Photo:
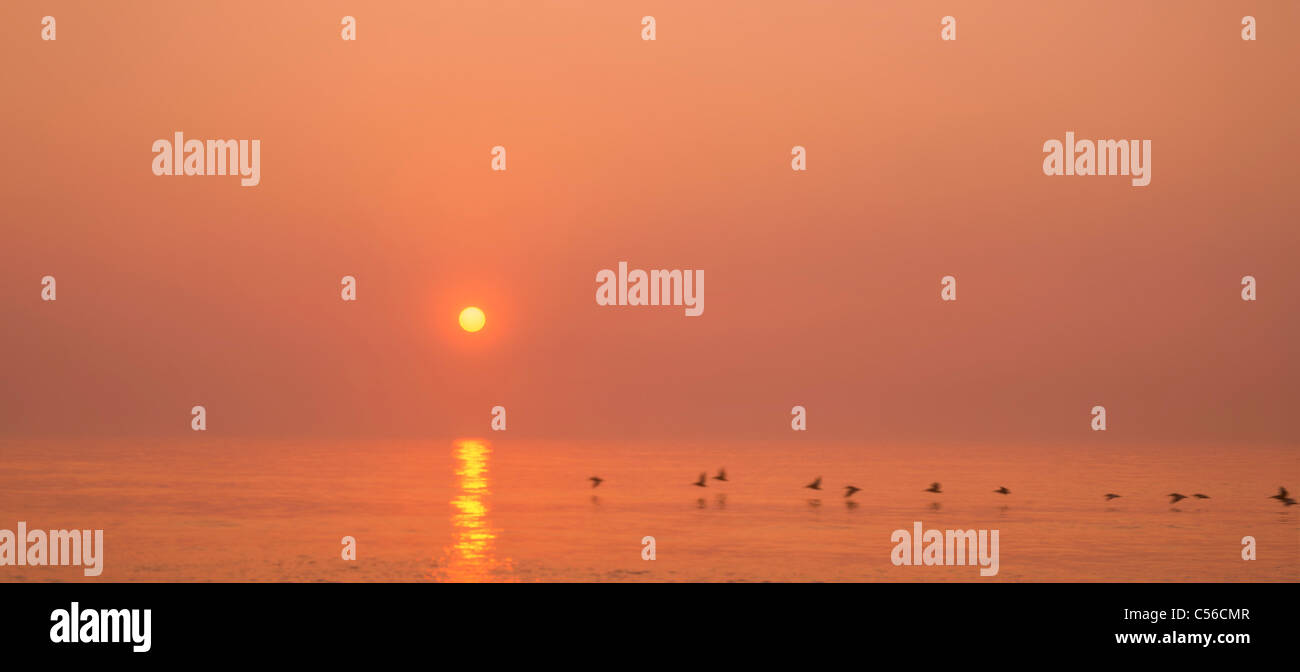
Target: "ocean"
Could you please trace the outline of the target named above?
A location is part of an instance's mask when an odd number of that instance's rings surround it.
[[[875,445],[797,441],[572,442],[492,439],[398,441],[142,440],[0,440],[0,529],[104,529],[103,573],[85,578],[80,567],[0,566],[0,581],[383,581],[544,581],[1295,581],[1300,579],[1300,509],[1270,498],[1281,485],[1300,492],[1300,453],[1295,446],[1127,446]],[[981,577],[977,566],[894,565],[894,530],[911,530],[917,521],[926,529],[999,531],[999,567],[996,576]],[[693,486],[703,471],[712,477],[723,467],[729,480]],[[355,539],[356,560],[343,560],[344,536]],[[1169,504],[1170,492],[1210,495]],[[1253,538],[1255,560],[1242,559],[1247,537]],[[644,559],[649,537],[653,538],[654,560]],[[821,476],[821,491],[803,487]],[[925,492],[932,482],[940,482],[942,493]],[[845,498],[850,483],[862,490]]]

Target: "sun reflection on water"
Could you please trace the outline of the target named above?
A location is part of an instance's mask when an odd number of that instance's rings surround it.
[[[495,555],[495,544],[499,531],[491,526],[489,515],[490,486],[489,475],[491,448],[487,441],[475,439],[466,439],[454,442],[456,493],[450,503],[452,510],[450,519],[453,537],[452,544],[446,548],[433,576],[436,580],[454,582],[511,581],[512,562],[507,558],[498,560]]]

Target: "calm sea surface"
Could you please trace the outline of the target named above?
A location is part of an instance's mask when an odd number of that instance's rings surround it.
[[[0,441],[0,529],[13,530],[20,519],[31,529],[103,528],[106,548],[102,581],[930,581],[1187,581],[1300,581],[1300,506],[1286,508],[1271,498],[1280,484],[1300,495],[1300,447],[942,447],[844,444],[719,442],[619,444],[497,440],[344,442],[120,441]],[[928,529],[999,529],[1000,574],[983,580],[975,567],[893,566],[891,533],[918,521]],[[0,581],[84,581],[80,568],[2,566]],[[358,559],[349,563],[339,557],[345,535],[356,538]],[[692,486],[702,470],[712,475],[725,466],[730,480]],[[1258,560],[1241,560],[1242,539],[1255,537]],[[1168,492],[1209,494],[1170,507]],[[642,560],[642,538],[655,537],[656,560]],[[847,483],[863,489],[849,500],[842,496]],[[933,480],[942,483],[942,495],[923,492]],[[821,475],[821,492],[801,487]],[[1109,491],[1123,496],[1109,503],[1102,498]],[[606,479],[593,490],[588,476]]]

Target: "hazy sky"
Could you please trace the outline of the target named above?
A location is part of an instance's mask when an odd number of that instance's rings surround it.
[[[1213,2],[444,2],[5,3],[0,9],[0,84],[4,102],[0,263],[0,435],[189,435],[190,406],[205,404],[211,436],[456,435],[487,432],[491,406],[507,406],[510,437],[788,437],[791,405],[808,407],[810,439],[1091,441],[1089,408],[1106,405],[1110,440],[1298,441],[1300,293],[1299,5],[1279,0],[1248,3],[1259,24],[1257,42],[1240,39],[1242,4]],[[678,308],[597,307],[594,274],[623,260],[638,268],[705,269],[706,312],[690,319]],[[243,188],[234,177],[157,177],[150,171],[153,141],[181,130],[191,139],[261,139],[261,185]],[[1045,177],[1044,140],[1080,137],[1152,140],[1152,183],[1137,189],[1124,177]],[[466,304],[486,310],[487,329],[471,336],[456,328],[456,313]],[[958,302],[939,301],[940,277],[958,277]],[[339,300],[341,276],[358,278],[358,302]],[[808,172],[790,170],[791,146],[808,148]],[[957,17],[958,41],[940,41],[940,17]],[[40,301],[41,276],[57,277],[58,301]],[[490,171],[492,146],[508,148],[508,171]],[[357,17],[357,42],[340,40],[340,17]],[[1259,301],[1241,301],[1240,280],[1257,277]],[[656,16],[658,40],[640,40],[642,15]],[[43,15],[57,17],[57,41],[39,39]]]

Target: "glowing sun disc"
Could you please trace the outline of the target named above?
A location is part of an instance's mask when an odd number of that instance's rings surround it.
[[[471,306],[463,309],[459,315],[459,323],[462,329],[468,332],[476,332],[480,330],[484,327],[486,318],[484,313],[481,309]]]

